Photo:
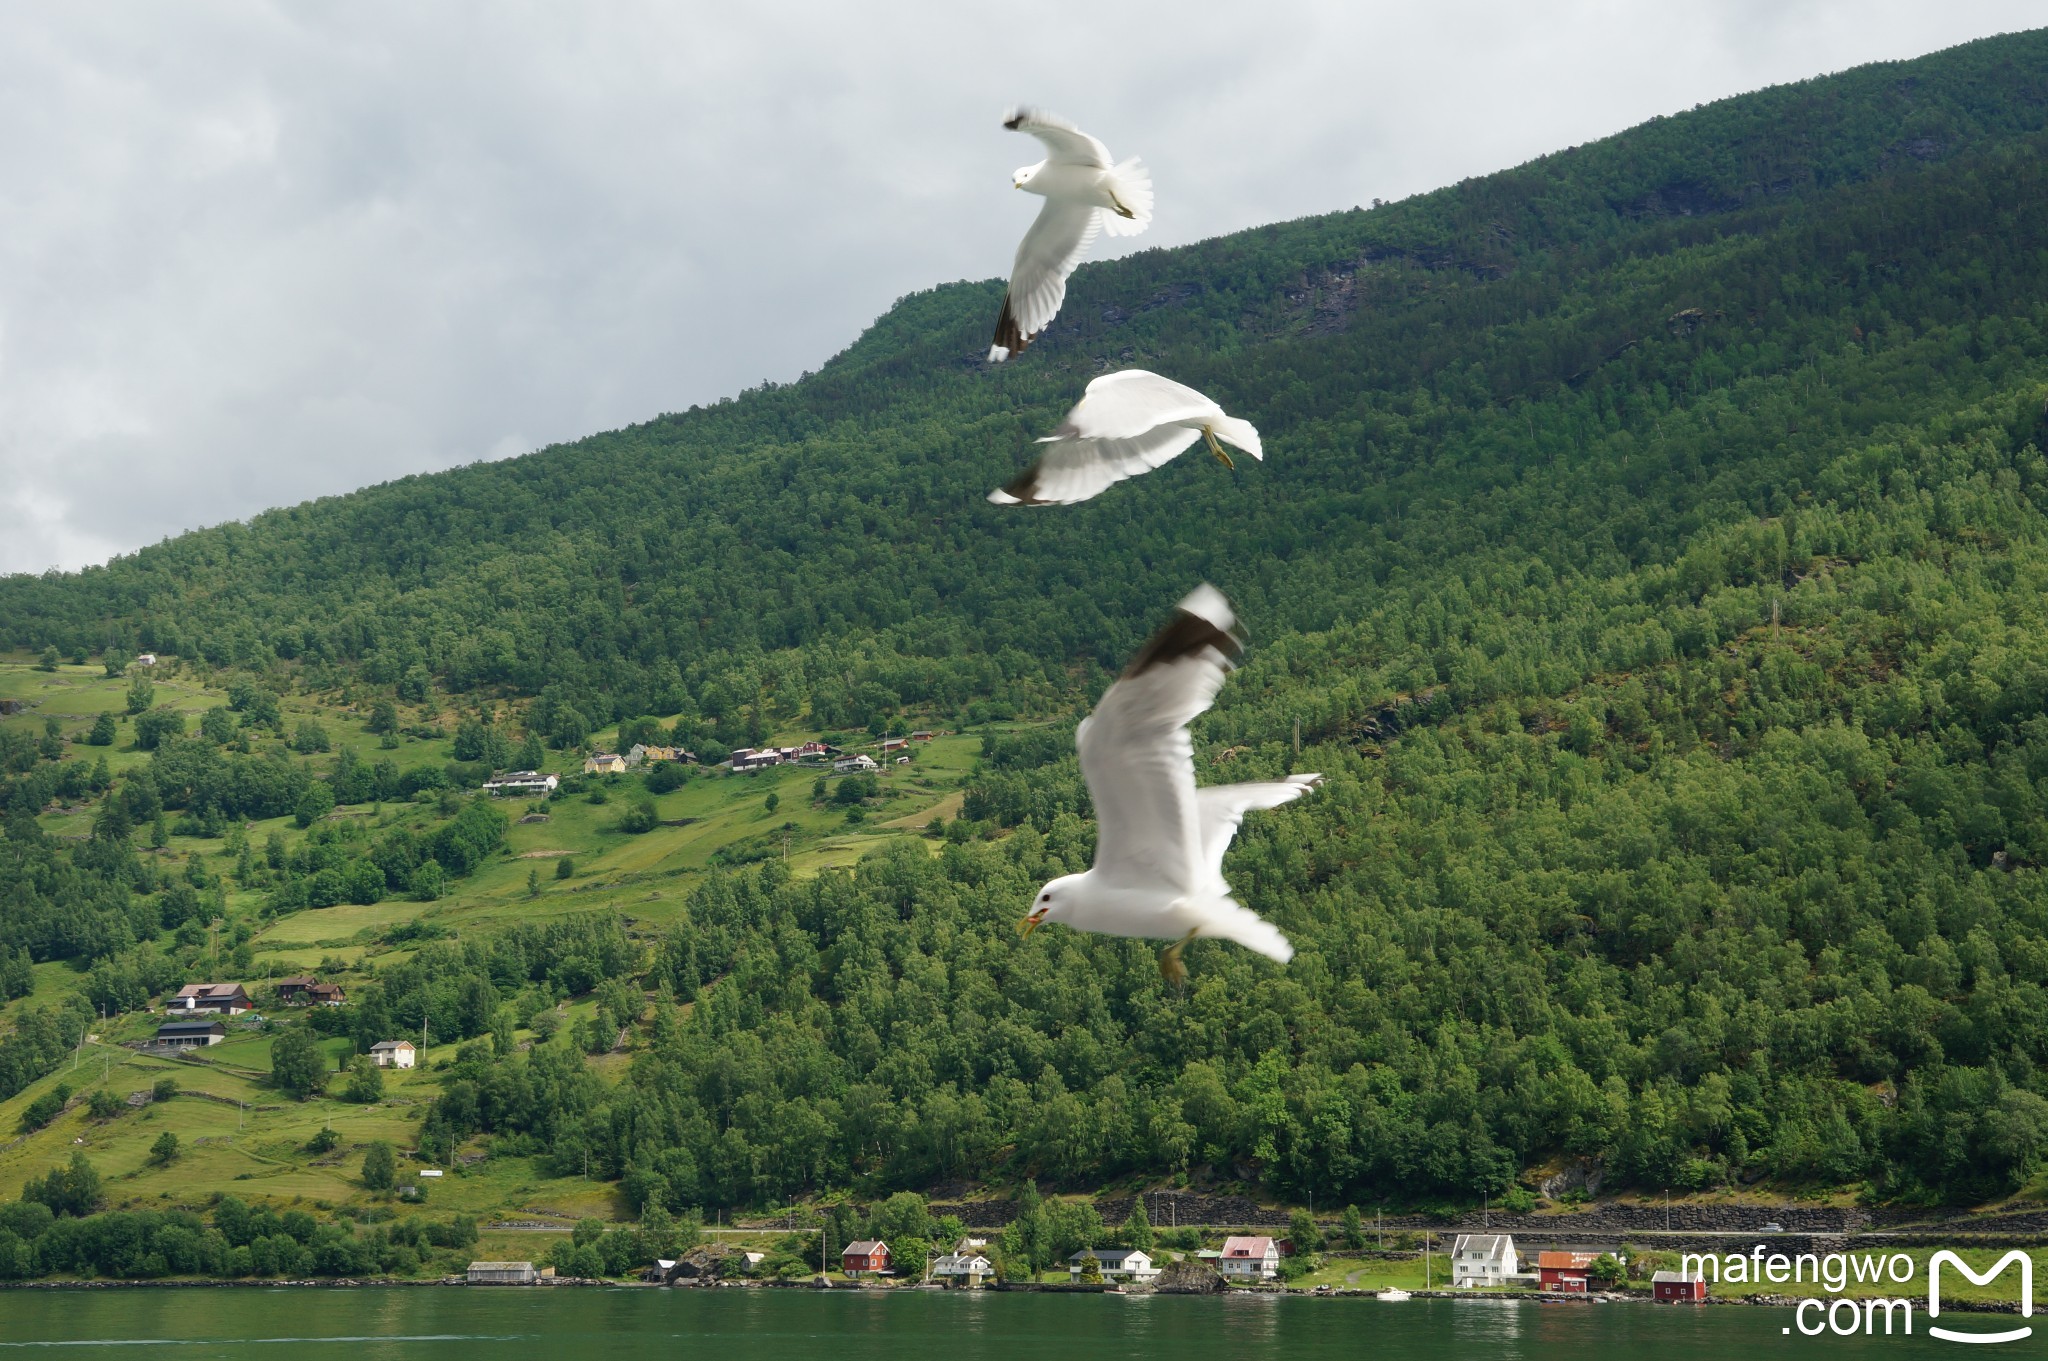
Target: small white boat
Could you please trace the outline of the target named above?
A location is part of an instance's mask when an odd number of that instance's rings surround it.
[[[1378,1301],[1387,1302],[1403,1302],[1412,1299],[1411,1292],[1400,1288],[1390,1287],[1379,1291],[1375,1297]]]

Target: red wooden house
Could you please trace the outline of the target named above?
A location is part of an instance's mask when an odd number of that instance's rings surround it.
[[[1545,1251],[1538,1254],[1537,1264],[1541,1290],[1568,1293],[1586,1293],[1588,1286],[1588,1269],[1600,1254],[1589,1252],[1567,1251]]]
[[[878,1240],[860,1240],[848,1244],[842,1251],[842,1271],[849,1276],[883,1272],[889,1269],[891,1261],[890,1251],[885,1242]]]
[[[1655,1303],[1704,1303],[1707,1298],[1707,1282],[1696,1272],[1659,1271],[1654,1273],[1652,1281]]]

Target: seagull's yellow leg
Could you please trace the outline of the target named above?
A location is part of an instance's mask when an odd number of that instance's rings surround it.
[[[1205,425],[1202,429],[1202,433],[1209,449],[1216,458],[1227,468],[1234,470],[1234,463],[1216,438],[1211,428]]]
[[[1199,928],[1191,930],[1178,941],[1161,952],[1158,958],[1159,969],[1163,979],[1172,986],[1179,987],[1184,985],[1187,977],[1187,971],[1182,959],[1182,953],[1186,945],[1195,939]]]
[[[1126,219],[1135,219],[1135,213],[1120,202],[1112,190],[1108,195],[1111,199],[1114,211],[1120,216]]]

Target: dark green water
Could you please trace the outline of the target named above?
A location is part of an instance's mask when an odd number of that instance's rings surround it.
[[[839,1361],[1071,1361],[1077,1357],[1229,1361],[1371,1357],[1378,1361],[1455,1361],[1466,1356],[1581,1361],[1627,1357],[1671,1361],[1763,1355],[1911,1358],[1959,1351],[1924,1335],[1924,1318],[1911,1339],[1783,1335],[1793,1316],[1777,1309],[1434,1301],[1382,1304],[1369,1299],[1200,1298],[908,1292],[603,1289],[236,1289],[0,1291],[0,1361],[33,1356],[130,1361],[154,1351],[162,1361],[289,1356],[296,1361],[690,1361],[772,1361],[816,1357]],[[2039,1335],[1996,1354],[2038,1354]]]

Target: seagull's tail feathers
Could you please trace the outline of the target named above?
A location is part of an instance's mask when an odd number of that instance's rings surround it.
[[[1108,172],[1108,187],[1116,202],[1131,214],[1128,218],[1118,211],[1106,211],[1099,215],[1103,229],[1109,236],[1132,236],[1142,233],[1149,227],[1153,216],[1154,194],[1149,172],[1139,158],[1134,157],[1121,162]]]
[[[1234,417],[1224,416],[1212,421],[1211,426],[1216,436],[1224,442],[1249,454],[1256,459],[1263,461],[1262,445],[1257,430],[1250,422]]]
[[[1196,910],[1203,920],[1198,933],[1200,937],[1228,939],[1284,965],[1291,960],[1295,951],[1286,936],[1275,926],[1233,899],[1221,898],[1206,900],[1198,904]]]

